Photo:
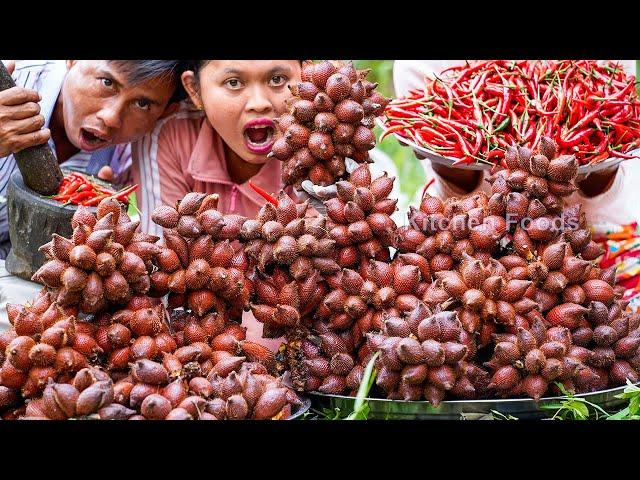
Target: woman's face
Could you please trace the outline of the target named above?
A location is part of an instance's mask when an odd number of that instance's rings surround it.
[[[296,60],[211,60],[201,69],[196,80],[192,72],[185,72],[182,77],[183,83],[193,102],[204,110],[210,123],[231,150],[246,162],[254,164],[264,164],[273,144],[276,130],[273,120],[287,111],[285,100],[292,96],[286,85],[300,82],[301,64]]]

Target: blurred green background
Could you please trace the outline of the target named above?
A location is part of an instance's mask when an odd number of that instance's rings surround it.
[[[426,180],[424,170],[410,148],[403,146],[392,136],[387,136],[382,142],[378,144],[378,148],[384,152],[391,158],[398,170],[398,179],[401,191],[406,197],[400,201],[410,202],[424,185]],[[392,73],[393,61],[389,60],[357,60],[353,62],[358,69],[372,69],[367,79],[379,83],[378,91],[387,97],[394,97]],[[376,126],[375,133],[378,139],[383,130]],[[398,205],[403,210],[404,205]]]

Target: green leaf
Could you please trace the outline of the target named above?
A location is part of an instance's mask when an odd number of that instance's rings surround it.
[[[640,396],[635,396],[630,400],[629,407],[629,411],[631,415],[633,415],[637,414],[640,410]]]
[[[570,402],[570,404],[571,408],[575,411],[578,416],[586,420],[589,416],[589,409],[584,403],[574,400]]]
[[[629,407],[627,407],[622,410],[616,413],[616,414],[611,415],[606,419],[609,420],[623,420],[627,418],[629,413]]]
[[[558,388],[564,396],[568,397],[572,397],[573,395],[569,392],[568,392],[563,384],[559,382],[554,382],[555,386],[559,387]]]
[[[496,420],[518,420],[518,418],[509,414],[504,414],[498,411],[494,410],[490,410],[491,416]]]
[[[374,368],[375,361],[380,352],[376,352],[369,361],[365,369],[362,380],[359,387],[354,405],[354,411],[345,419],[350,420],[366,420],[370,409],[366,400],[370,390],[375,380],[377,373]]]

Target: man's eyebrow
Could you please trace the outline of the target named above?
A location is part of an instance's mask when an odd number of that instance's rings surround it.
[[[100,68],[97,70],[97,74],[110,80],[118,87],[123,87],[124,83],[114,75],[111,71]]]
[[[109,79],[117,86],[115,87],[121,88],[129,86],[128,83],[124,83],[116,78],[113,73],[107,70],[103,69],[98,69],[98,75]],[[142,95],[136,98],[136,100],[143,100],[153,105],[157,106],[161,106],[162,102],[158,100],[145,95]]]
[[[242,73],[244,73],[239,70],[234,68],[225,68],[223,72],[225,74],[231,74],[238,75]]]
[[[161,102],[155,99],[151,98],[147,96],[141,96],[136,99],[137,100],[144,100],[149,103],[154,105],[159,106],[162,104]]]

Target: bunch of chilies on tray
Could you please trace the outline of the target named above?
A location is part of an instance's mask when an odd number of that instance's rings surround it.
[[[621,65],[613,62],[602,63],[592,60],[552,61],[517,61],[493,60],[451,67],[433,78],[427,78],[423,89],[413,90],[405,97],[396,99],[386,107],[385,134],[394,133],[436,154],[455,159],[458,164],[484,163],[505,165],[505,148],[516,144],[532,150],[538,149],[542,136],[552,137],[558,145],[558,154],[573,154],[580,165],[596,163],[609,158],[633,158],[640,134],[640,105],[634,76],[627,75]]]
[[[301,404],[294,390],[354,395],[374,353],[377,373],[373,395],[394,399],[427,400],[436,407],[442,400],[529,396],[535,399],[558,392],[558,384],[572,392],[590,392],[637,381],[640,370],[640,316],[629,312],[615,281],[615,268],[601,269],[596,265],[604,250],[592,238],[579,205],[564,205],[563,198],[574,192],[578,163],[573,155],[560,155],[553,139],[542,136],[538,151],[516,146],[505,149],[506,168],[491,176],[492,192],[443,201],[425,194],[418,209],[411,207],[406,225],[398,226],[391,218],[398,200],[389,198],[394,180],[385,174],[373,179],[365,161],[350,173],[335,174],[337,196],[325,201],[326,216],[282,192],[266,201],[254,219],[217,211],[217,196],[190,192],[175,205],[158,207],[151,218],[164,229],[163,239],[140,232],[114,197],[101,201],[95,213],[81,206],[74,215],[72,239],[56,236],[40,249],[48,259],[33,278],[46,286],[31,304],[7,306],[12,328],[1,334],[0,404],[5,418],[236,419],[286,418]],[[350,66],[324,62],[306,65],[297,92],[315,90],[340,106],[345,91],[357,93],[365,75]],[[240,316],[249,309],[263,326],[263,336],[286,340],[277,354],[246,339]],[[315,121],[307,109],[296,115],[295,103],[285,132],[300,124],[313,132]],[[353,117],[350,130],[369,125],[364,115]],[[359,141],[351,147],[363,153],[372,146]],[[346,82],[348,88],[328,89]]]

